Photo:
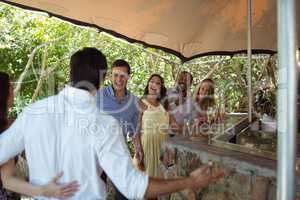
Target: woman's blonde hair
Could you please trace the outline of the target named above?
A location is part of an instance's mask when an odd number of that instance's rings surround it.
[[[205,78],[207,79],[202,80],[198,85],[195,90],[193,96],[194,101],[197,102],[198,102],[198,97],[199,91],[203,83],[209,83],[209,89],[208,94],[203,100],[201,107],[203,109],[207,109],[207,108],[215,105],[214,90],[215,92],[215,84],[213,80],[209,78]]]

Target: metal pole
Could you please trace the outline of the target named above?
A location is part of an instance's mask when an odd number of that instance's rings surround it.
[[[247,3],[247,67],[247,76],[248,94],[248,118],[250,124],[252,121],[252,80],[251,69],[252,51],[252,0],[248,0]]]
[[[296,26],[295,9],[296,7],[295,0],[277,0],[278,42],[278,58],[279,62],[278,73],[278,86],[277,105],[278,127],[278,164],[277,179],[278,183],[277,198],[279,200],[294,200],[295,190],[295,176],[294,176],[296,149],[296,127],[297,120],[296,116],[297,108],[296,104],[297,86],[296,51]]]

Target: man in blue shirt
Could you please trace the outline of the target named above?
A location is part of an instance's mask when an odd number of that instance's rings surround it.
[[[97,107],[102,111],[112,116],[118,120],[122,128],[124,137],[129,136],[133,136],[134,145],[135,151],[135,156],[139,161],[143,161],[143,151],[141,143],[141,136],[138,129],[139,107],[139,99],[127,89],[127,83],[130,77],[131,70],[129,64],[124,60],[119,59],[115,61],[112,65],[112,85],[103,88],[98,91],[97,98]],[[122,194],[117,191],[116,199],[126,199]]]

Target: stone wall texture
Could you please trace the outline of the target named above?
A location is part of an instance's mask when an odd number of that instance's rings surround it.
[[[207,160],[211,160],[215,163],[212,172],[213,174],[215,170],[221,169],[225,171],[226,177],[215,184],[205,188],[200,189],[196,191],[188,190],[182,191],[163,198],[163,199],[180,200],[254,200],[276,200],[276,179],[270,175],[264,176],[256,170],[251,170],[251,166],[242,170],[235,170],[240,167],[235,165],[247,165],[244,163],[223,162],[227,159],[215,159],[218,158],[207,154],[199,153],[191,151],[189,149],[174,145],[167,145],[163,148],[162,155],[162,161],[165,172],[164,174],[165,178],[183,177],[188,176],[190,172],[204,164],[207,164]]]

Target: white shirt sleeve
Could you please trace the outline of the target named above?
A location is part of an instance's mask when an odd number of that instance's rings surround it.
[[[148,184],[149,177],[144,173],[139,171],[134,167],[132,163],[132,159],[130,155],[127,147],[125,143],[121,128],[115,119],[112,124],[106,124],[103,130],[105,130],[100,139],[100,137],[95,140],[95,148],[100,165],[121,193],[129,199],[143,199],[147,188]]]
[[[4,164],[6,162],[10,159],[21,153],[24,149],[24,133],[25,117],[23,113],[21,113],[11,126],[5,131],[1,134],[0,135],[0,165]]]

